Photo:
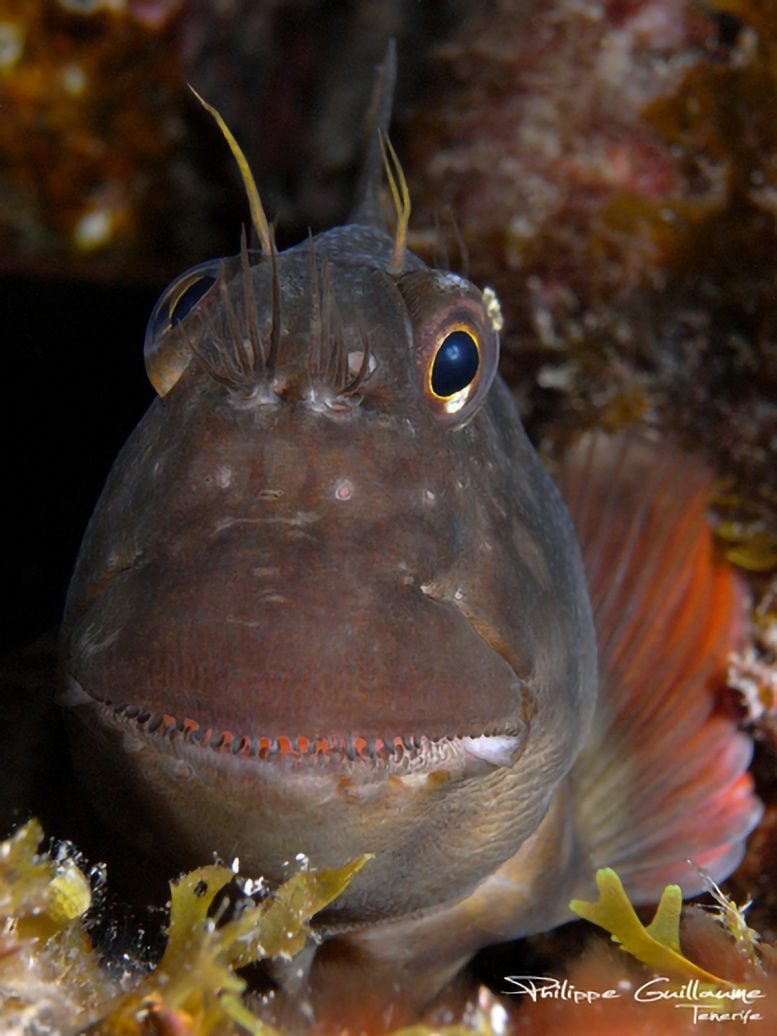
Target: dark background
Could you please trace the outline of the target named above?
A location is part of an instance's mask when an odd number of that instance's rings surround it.
[[[5,356],[3,423],[5,473],[2,587],[6,606],[0,636],[4,651],[55,629],[60,621],[66,588],[80,540],[113,459],[154,395],[143,369],[142,345],[145,323],[156,298],[156,287],[99,284],[8,275],[0,280],[0,317]]]

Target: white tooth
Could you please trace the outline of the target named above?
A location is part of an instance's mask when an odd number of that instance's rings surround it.
[[[58,704],[65,707],[69,707],[87,704],[94,704],[94,700],[86,693],[78,682],[72,678],[68,678],[67,687],[57,694],[56,700]]]
[[[520,737],[507,735],[486,735],[477,737],[461,737],[461,745],[467,753],[477,758],[496,766],[511,767],[516,760],[522,742]]]

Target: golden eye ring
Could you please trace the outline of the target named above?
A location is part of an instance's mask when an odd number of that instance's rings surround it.
[[[481,364],[481,348],[479,340],[466,326],[457,326],[448,331],[437,346],[428,368],[427,390],[432,398],[447,403],[468,395],[477,379]]]

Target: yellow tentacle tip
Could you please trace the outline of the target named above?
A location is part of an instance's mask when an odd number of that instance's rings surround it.
[[[262,251],[265,255],[271,255],[273,246],[272,234],[251,169],[245,156],[236,139],[218,111],[207,102],[203,98],[192,85],[188,84],[193,95],[215,120],[225,139],[237,164],[248,198],[253,226],[260,242]]]
[[[394,246],[388,266],[388,272],[392,274],[401,274],[404,265],[407,242],[408,227],[411,210],[411,202],[405,176],[394,147],[385,133],[380,130],[379,139],[384,166],[395,209],[397,221]]]

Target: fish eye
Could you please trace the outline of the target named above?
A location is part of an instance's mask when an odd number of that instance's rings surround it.
[[[440,330],[430,340],[426,363],[425,389],[426,395],[442,419],[449,423],[463,424],[474,411],[472,403],[474,396],[482,401],[483,393],[478,390],[481,384],[482,339],[475,323],[467,320],[466,326],[456,323]],[[485,379],[490,384],[491,377]]]
[[[452,430],[463,428],[477,413],[488,397],[498,369],[501,317],[495,293],[487,287],[482,293],[468,280],[452,273],[425,269],[408,271],[396,283],[405,305],[412,332],[412,344],[419,386],[425,403],[438,422]]]
[[[453,428],[462,427],[472,418],[485,400],[496,373],[498,361],[498,338],[493,329],[482,319],[473,306],[469,306],[457,317],[449,318],[421,335],[421,340],[425,341],[418,357],[423,372],[425,397],[440,421]]]
[[[148,376],[160,396],[167,394],[180,377],[188,364],[191,354],[188,346],[175,341],[175,336],[169,334],[203,303],[212,290],[224,263],[222,258],[201,263],[182,274],[165,289],[155,306],[147,325],[144,346],[144,355]]]
[[[451,332],[442,340],[433,358],[430,376],[430,384],[433,394],[441,399],[449,399],[468,387],[476,377],[480,362],[480,352],[478,344],[472,334],[465,330],[460,329]]]
[[[146,333],[146,343],[152,338],[156,339],[166,331],[180,323],[191,313],[208,293],[215,283],[223,260],[211,260],[197,265],[179,276],[165,289],[158,301],[149,320]]]
[[[177,325],[195,308],[198,303],[216,282],[216,277],[206,274],[184,288],[180,295],[173,302],[170,308],[169,318],[171,327]]]

